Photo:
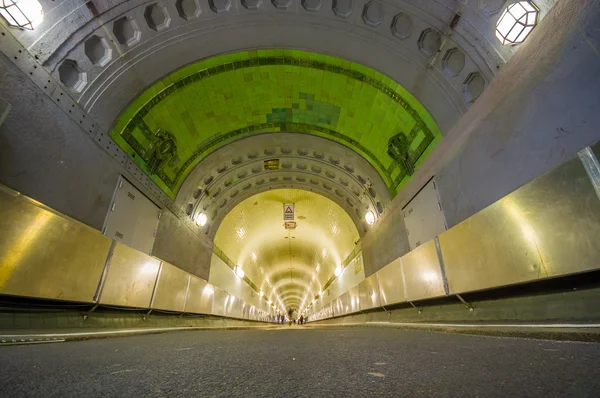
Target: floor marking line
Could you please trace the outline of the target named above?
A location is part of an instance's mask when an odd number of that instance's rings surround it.
[[[119,374],[132,372],[136,370],[134,369],[125,369],[127,370],[123,370],[112,372],[109,374],[114,375]]]
[[[230,330],[256,328],[272,328],[269,326],[240,326],[222,327],[217,326],[213,327],[182,327],[160,328],[125,329],[121,330],[102,331],[90,332],[70,332],[62,333],[40,334],[27,334],[17,335],[19,334],[11,335],[0,335],[0,338],[13,338],[17,336],[21,336],[60,337],[64,336],[69,337],[102,335],[125,334],[133,334],[143,332],[171,331],[202,330],[221,330],[225,329]]]

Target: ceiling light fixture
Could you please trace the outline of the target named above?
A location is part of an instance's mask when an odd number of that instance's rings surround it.
[[[2,15],[10,26],[28,30],[32,30],[42,22],[44,16],[42,7],[39,1],[35,0],[0,0],[0,15]]]
[[[368,225],[373,225],[375,221],[375,216],[373,212],[372,211],[368,211],[365,215],[365,220]]]
[[[513,45],[521,43],[525,40],[538,23],[539,8],[531,1],[520,1],[509,5],[506,8],[496,24],[496,35],[503,45]]]
[[[202,213],[200,213],[196,215],[195,220],[196,224],[202,227],[202,226],[206,225],[207,221],[207,217],[206,214]]]

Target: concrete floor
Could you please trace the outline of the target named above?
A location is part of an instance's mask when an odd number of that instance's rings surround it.
[[[476,336],[379,328],[306,328],[298,327],[264,330],[194,331],[49,344],[0,347],[0,397],[43,396],[121,396],[233,396],[332,397],[363,396],[461,396],[502,397],[597,396],[600,389],[600,344]]]

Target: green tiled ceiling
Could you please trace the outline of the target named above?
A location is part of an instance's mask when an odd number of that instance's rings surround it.
[[[202,159],[218,148],[238,139],[259,133],[288,131],[312,134],[334,140],[358,152],[379,172],[393,197],[409,177],[406,168],[388,155],[388,140],[401,132],[406,138],[406,155],[411,165],[418,166],[441,138],[438,127],[429,113],[410,93],[389,78],[367,67],[337,58],[303,51],[274,49],[242,52],[214,57],[187,66],[157,82],[142,94],[120,115],[111,132],[113,138],[144,171],[148,172],[147,164],[154,154],[148,148],[159,128],[174,135],[177,147],[175,156],[161,164],[151,178],[173,199],[187,175]]]

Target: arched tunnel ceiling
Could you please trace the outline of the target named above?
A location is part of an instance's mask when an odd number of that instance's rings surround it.
[[[312,299],[334,274],[335,267],[342,263],[353,250],[359,238],[358,232],[350,216],[336,203],[316,193],[297,189],[277,189],[255,195],[244,200],[229,212],[222,222],[215,236],[215,244],[228,255],[230,259],[244,270],[246,276],[274,303],[280,302],[285,307],[300,307],[305,296]],[[283,218],[283,203],[295,203],[296,230],[285,230]]]
[[[389,78],[372,69],[334,57],[293,50],[277,50],[273,49],[241,52],[215,57],[192,64],[160,80],[136,99],[123,113],[114,125],[111,136],[143,170],[153,174],[149,164],[159,156],[151,149],[156,143],[155,132],[165,130],[171,134],[176,144],[176,154],[158,167],[152,178],[173,199],[187,175],[205,157],[215,150],[238,139],[260,133],[285,131],[302,133],[326,137],[350,148],[364,157],[378,172],[392,195],[396,193],[398,187],[441,138],[437,125],[424,107],[407,91]],[[395,140],[396,149],[392,152],[389,148],[391,140]]]
[[[334,201],[350,215],[361,235],[367,231],[369,227],[363,220],[367,210],[377,214],[382,213],[391,200],[387,187],[375,169],[360,155],[337,142],[311,135],[292,133],[272,133],[256,135],[236,141],[217,150],[198,163],[184,182],[177,197],[176,204],[185,209],[187,215],[193,220],[201,213],[208,215],[208,223],[202,228],[210,237],[214,236],[221,221],[231,209],[246,198],[261,192],[278,188],[298,188],[317,193]],[[265,169],[263,162],[274,159],[279,160],[279,168],[272,170]]]
[[[110,130],[117,118],[144,90],[184,66],[219,55],[251,49],[279,48],[300,49],[334,56],[363,65],[379,72],[401,85],[423,104],[436,121],[442,132],[448,131],[481,93],[516,49],[501,46],[494,36],[494,25],[505,0],[480,1],[430,0],[359,1],[351,0],[324,1],[257,2],[252,5],[244,1],[180,0],[162,0],[150,3],[144,0],[87,1],[79,0],[43,1],[45,20],[33,31],[12,31],[18,39],[45,66],[104,131]],[[541,1],[542,14],[552,5],[552,0]]]

